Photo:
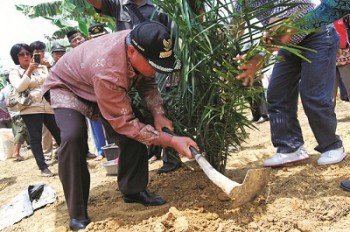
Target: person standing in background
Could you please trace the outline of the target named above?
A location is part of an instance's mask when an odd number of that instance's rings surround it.
[[[346,94],[345,98],[349,100],[350,86],[350,62],[349,39],[349,35],[350,29],[349,16],[347,16],[333,23],[340,37],[340,45],[338,51],[336,63],[337,67],[336,68],[336,82],[334,88],[334,104],[336,103],[337,89],[338,86],[341,87],[341,83],[343,83],[344,90]]]
[[[57,144],[61,143],[60,131],[56,123],[53,110],[47,101],[41,97],[42,89],[42,85],[48,74],[47,66],[41,65],[39,60],[33,58],[33,50],[29,45],[21,43],[13,45],[10,51],[10,54],[14,63],[18,66],[9,72],[9,80],[11,84],[17,92],[28,90],[32,103],[19,111],[19,113],[28,129],[30,137],[30,144],[32,152],[43,177],[49,177],[53,176],[52,172],[49,170],[48,166],[45,162],[42,145],[42,127],[44,123],[56,140]]]
[[[66,35],[69,42],[72,48],[74,48],[85,42],[86,40],[85,36],[80,32],[76,30],[72,30],[70,31],[66,34]]]
[[[56,141],[55,140],[54,141],[50,132],[45,125],[43,125],[42,138],[42,147],[45,159],[45,161],[48,165],[52,165],[55,159],[54,155],[55,153],[56,155],[58,146]],[[46,47],[45,43],[44,43],[40,41],[36,41],[34,42],[33,42],[29,45],[33,51],[33,53],[41,54],[40,55],[40,64],[47,67],[48,71],[51,68],[51,64],[49,62],[45,57],[45,51]]]
[[[10,92],[12,87],[9,81],[9,75],[7,72],[6,77],[6,83],[7,83],[4,88],[0,91],[0,104],[3,104],[3,108],[7,110],[10,115],[12,124],[12,130],[14,137],[14,150],[12,156],[13,160],[18,162],[23,161],[26,159],[20,155],[22,145],[26,142],[27,146],[29,146],[30,142],[29,134],[27,129],[18,111],[14,109],[12,109],[6,105],[7,101],[7,98]]]
[[[66,53],[66,48],[64,46],[57,44],[56,44],[51,47],[51,55],[53,59],[54,62],[52,66],[56,64],[61,57]]]
[[[104,157],[104,153],[102,147],[106,145],[106,140],[105,136],[101,119],[98,116],[97,121],[89,120],[92,132],[93,138],[95,145],[97,153],[96,155],[95,161],[99,161],[103,159]],[[99,24],[94,24],[90,26],[88,30],[89,32],[89,40],[99,37],[108,33],[102,24],[98,23]]]

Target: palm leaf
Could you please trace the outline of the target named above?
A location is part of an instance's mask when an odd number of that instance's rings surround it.
[[[177,49],[177,55],[182,61],[181,80],[179,86],[165,96],[169,117],[174,120],[177,132],[194,137],[200,146],[209,162],[219,171],[224,172],[230,146],[238,146],[247,138],[246,128],[252,126],[246,115],[248,105],[245,97],[249,96],[254,98],[261,90],[243,87],[241,82],[236,80],[235,76],[241,72],[237,68],[238,64],[232,60],[236,55],[246,53],[251,57],[260,52],[265,52],[272,62],[276,62],[280,59],[269,51],[270,47],[261,42],[261,32],[266,30],[259,21],[253,21],[256,15],[268,12],[274,7],[283,6],[285,11],[298,5],[288,0],[284,2],[270,1],[261,7],[251,7],[248,1],[238,0],[242,7],[242,12],[236,12],[233,0],[211,0],[195,1],[177,0],[171,1],[153,0],[157,5],[164,10],[177,25],[178,30],[175,34],[181,45]],[[269,27],[279,25],[280,29],[275,34],[284,33],[285,28],[290,28],[291,20],[297,19],[298,14],[288,20],[276,22]],[[301,47],[285,44],[276,45],[287,49],[291,52],[300,56]],[[249,50],[244,51],[242,46],[247,43],[253,44]],[[299,29],[298,25],[302,23],[302,20],[294,20],[294,27]],[[277,14],[271,14],[263,20],[278,16]],[[241,27],[240,22],[246,22],[245,26]]]

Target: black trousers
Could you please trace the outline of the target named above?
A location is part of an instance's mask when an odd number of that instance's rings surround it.
[[[88,149],[87,138],[87,128],[85,118],[81,113],[75,110],[64,108],[59,108],[55,110],[56,122],[61,131],[61,145],[58,152],[59,166],[59,175],[63,188],[70,216],[72,218],[82,219],[88,216],[87,212],[90,184],[90,176],[87,165],[86,158],[86,154]],[[147,149],[146,145],[115,132],[108,122],[102,116],[101,119],[106,132],[111,140],[120,146],[121,150],[119,158],[118,187],[123,194],[132,194],[142,191],[147,187],[148,181],[148,164]]]
[[[253,118],[255,121],[259,120],[260,117],[267,117],[268,115],[267,105],[265,96],[264,92],[260,92],[262,93],[257,94],[255,98],[254,99],[250,97],[248,99],[250,106]],[[262,83],[259,81],[255,82],[254,82],[253,86],[259,88],[263,88]]]
[[[43,154],[42,143],[42,127],[44,123],[50,132],[55,139],[58,145],[60,145],[61,140],[60,136],[60,132],[55,121],[55,118],[53,114],[47,114],[39,113],[37,114],[26,114],[21,116],[29,132],[31,149],[34,156],[37,164],[40,170],[45,170],[48,166],[45,162],[45,159]]]

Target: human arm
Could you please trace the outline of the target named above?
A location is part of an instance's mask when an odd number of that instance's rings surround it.
[[[113,17],[117,17],[116,16],[121,14],[121,7],[120,0],[85,0],[88,2],[94,7],[97,13],[101,13],[101,14]]]
[[[95,8],[98,9],[100,9],[102,8],[102,0],[85,0],[90,4]]]
[[[42,59],[40,64],[43,65],[49,70],[52,66],[49,61],[44,58],[45,59]]]
[[[165,112],[163,108],[163,101],[160,95],[159,90],[154,78],[142,78],[138,84],[137,88],[145,104],[153,116],[154,118],[154,122],[156,130],[161,132],[163,128],[168,128],[171,132],[174,129],[171,121],[165,116]],[[180,155],[183,155],[189,158],[193,158],[191,153],[188,147],[192,146],[199,150],[198,146],[190,137],[173,136],[171,142],[169,146],[174,148]]]
[[[142,77],[136,82],[135,86],[138,91],[143,102],[143,103],[146,107],[151,113],[153,117],[155,122],[155,126],[156,130],[160,131],[165,127],[171,130],[173,130],[172,122],[168,119],[167,119],[165,115],[165,111],[163,107],[163,100],[160,95],[158,87],[154,77],[151,78],[147,77]]]
[[[250,51],[249,50],[250,54],[244,54],[239,56],[234,59],[238,62],[238,69],[243,71],[235,78],[238,80],[243,80],[243,86],[252,86],[256,72],[261,69],[268,60],[273,51],[278,51],[282,47],[281,45],[289,42],[293,38],[296,33],[296,31],[288,18],[295,14],[296,11],[301,11],[306,13],[310,8],[310,5],[306,5],[304,8],[301,4],[300,8],[286,9],[286,6],[282,5],[270,11],[268,15],[275,15],[267,21],[260,20],[262,21],[265,28],[261,42],[265,44],[261,50],[261,48]],[[291,43],[299,43],[298,38],[306,35],[302,34],[295,37]]]
[[[30,83],[30,77],[27,75],[25,70],[18,68],[14,69],[9,72],[9,81],[14,88],[19,92],[23,91],[27,89]]]
[[[173,136],[161,131],[157,131],[150,125],[146,125],[140,122],[133,112],[130,99],[128,95],[128,84],[123,82],[122,78],[116,77],[117,82],[112,82],[107,78],[101,77],[94,78],[94,89],[100,111],[103,116],[110,124],[117,133],[127,136],[147,145],[152,144],[164,147],[173,147],[179,154],[184,155],[190,158],[192,157],[188,145],[198,147],[191,139],[184,137]]]
[[[307,25],[303,26],[303,29],[309,29],[318,28],[329,24],[334,22],[335,21],[348,15],[349,15],[350,11],[350,1],[348,0],[323,0],[320,5],[306,15],[306,21],[309,22]]]

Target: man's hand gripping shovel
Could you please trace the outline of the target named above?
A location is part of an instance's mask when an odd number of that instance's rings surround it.
[[[236,182],[228,178],[222,174],[212,167],[210,163],[205,159],[197,149],[191,146],[189,149],[197,162],[206,175],[210,180],[230,197],[233,201],[233,206],[238,207],[250,201],[258,195],[266,186],[268,182],[270,173],[270,169],[266,168],[258,169],[252,169],[248,170],[244,180],[242,184]],[[168,129],[164,127],[163,131],[170,134],[174,135],[174,133]]]

